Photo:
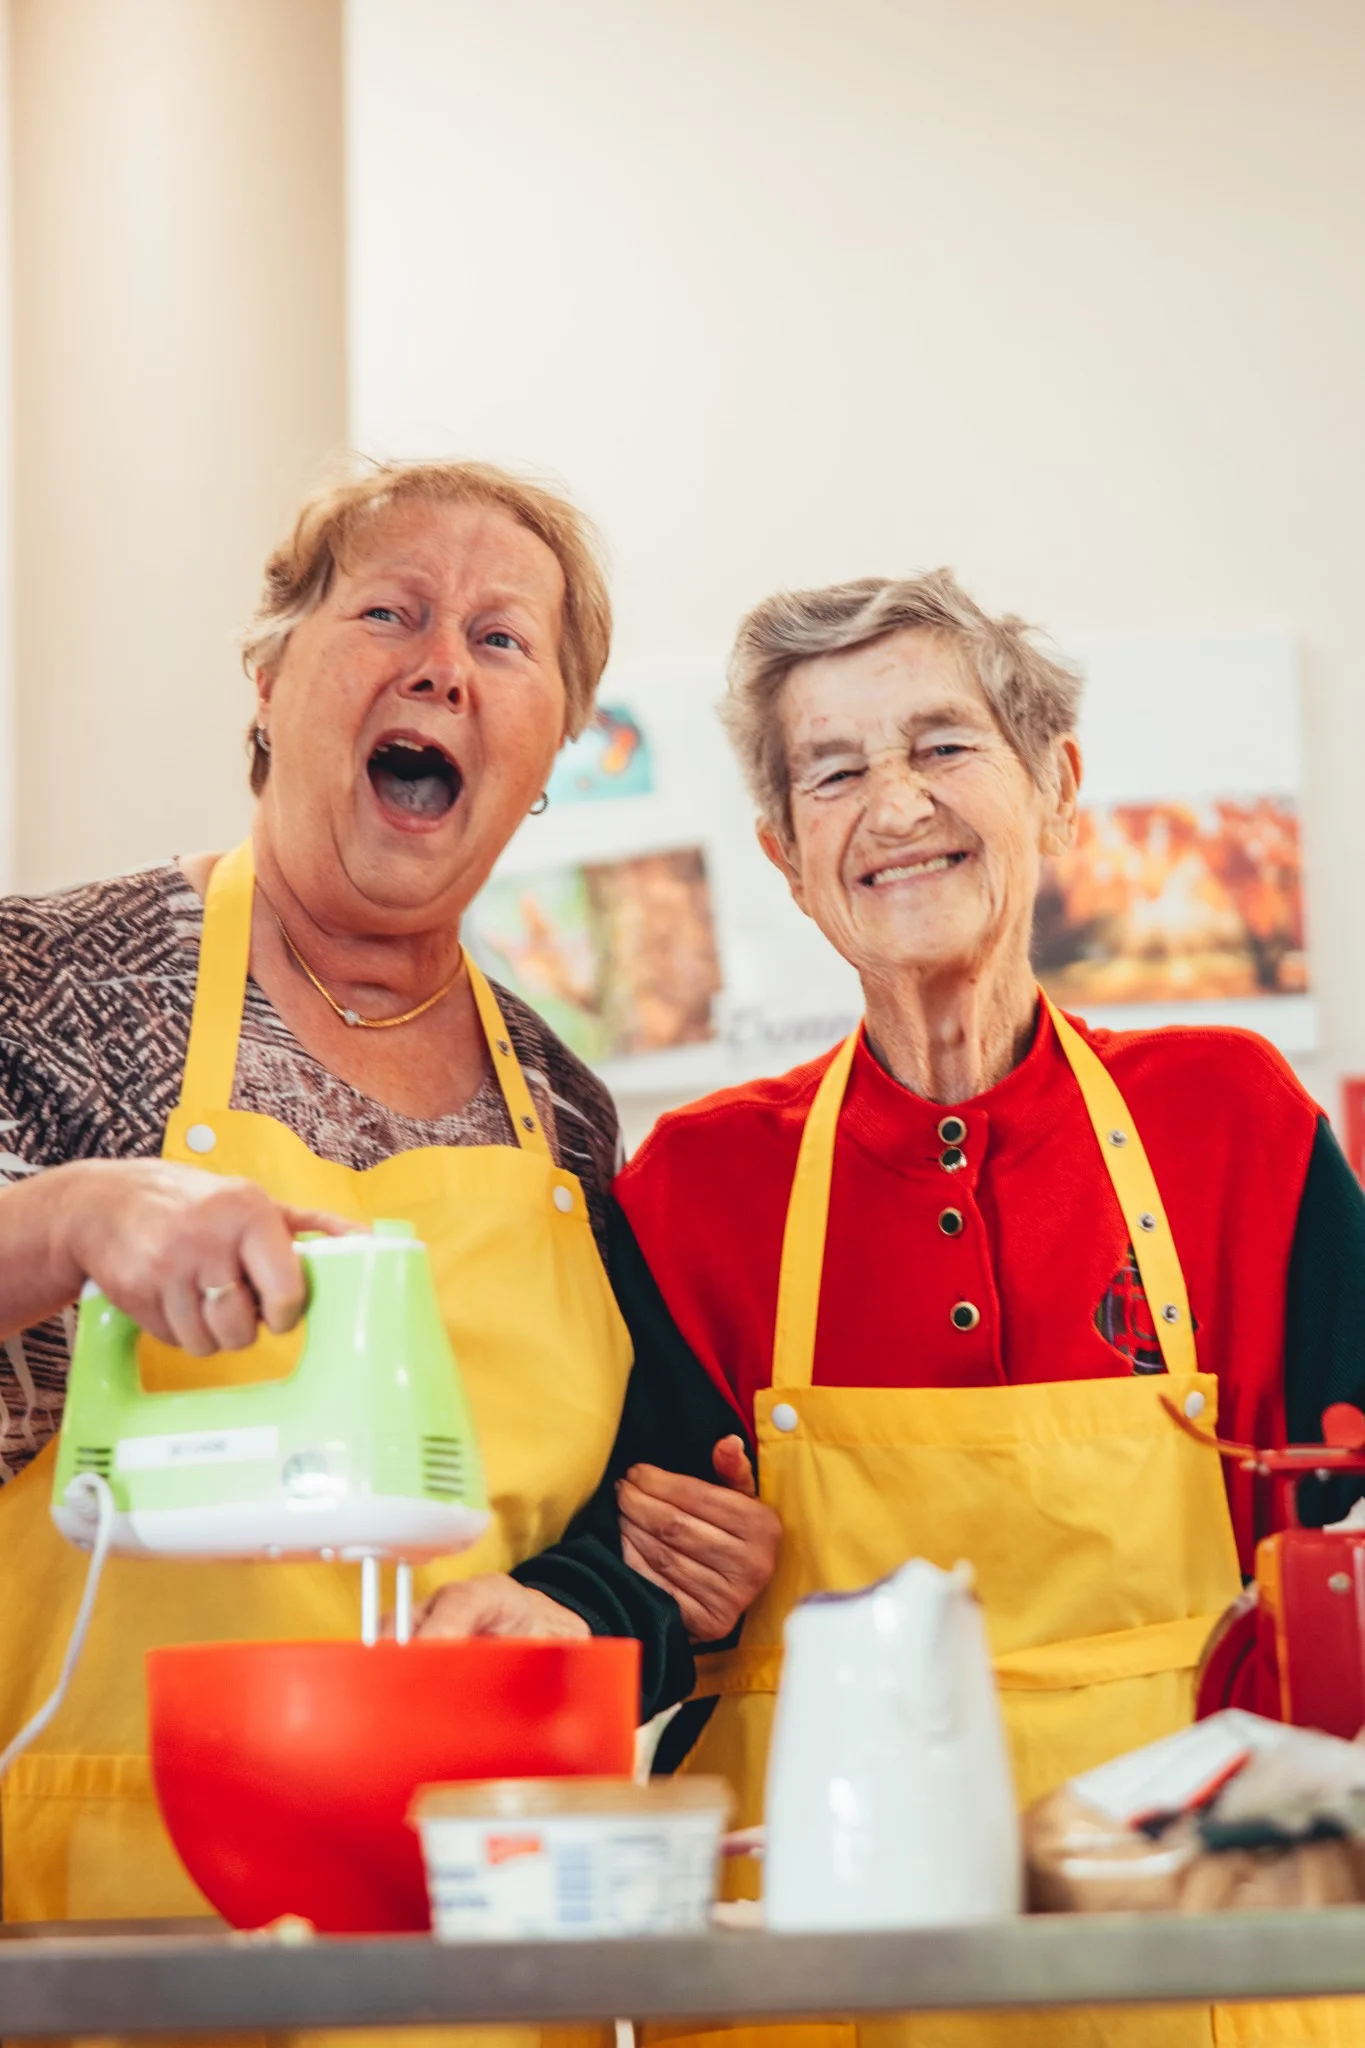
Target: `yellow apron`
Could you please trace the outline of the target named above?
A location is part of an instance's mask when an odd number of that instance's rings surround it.
[[[772,1383],[755,1401],[761,1496],[780,1514],[784,1535],[776,1576],[747,1619],[738,1649],[699,1659],[698,1696],[718,1696],[717,1707],[684,1768],[727,1775],[739,1796],[738,1826],[759,1823],[785,1616],[812,1591],[861,1588],[917,1554],[945,1568],[971,1560],[988,1627],[1020,1801],[1025,1805],[1076,1773],[1190,1722],[1193,1671],[1210,1628],[1242,1586],[1218,1454],[1173,1425],[1158,1396],[1187,1401],[1210,1431],[1217,1414],[1217,1379],[1199,1372],[1183,1272],[1141,1139],[1113,1079],[1071,1024],[1047,1006],[1081,1091],[1136,1254],[1169,1375],[958,1389],[877,1389],[811,1385],[836,1129],[858,1034],[846,1041],[822,1080],[803,1132],[782,1247]],[[837,2026],[742,2027],[708,2035],[651,2027],[650,2036],[726,2048],[1098,2048],[1162,2048],[1365,2041],[1358,2006],[1351,2031],[1320,2032],[1325,2007],[949,2013]],[[730,1864],[731,1897],[758,1894],[757,1866]]]
[[[613,1444],[631,1363],[631,1344],[598,1255],[580,1182],[556,1165],[492,990],[469,963],[479,1013],[518,1143],[514,1146],[427,1147],[397,1154],[362,1172],[320,1159],[274,1118],[230,1108],[248,967],[254,878],[249,844],[218,862],[208,890],[195,1003],[180,1102],[166,1125],[163,1158],[253,1180],[279,1200],[360,1220],[408,1218],[429,1246],[437,1289],[480,1439],[494,1522],[475,1549],[416,1574],[418,1597],[441,1580],[506,1569],[555,1541],[597,1485]],[[183,1870],[159,1820],[147,1763],[143,1652],[156,1645],[209,1640],[359,1636],[358,1572],[319,1564],[181,1564],[110,1560],[83,1658],[62,1711],[3,1781],[3,1919],[13,1921],[198,1914],[211,1910]],[[17,1730],[53,1688],[86,1564],[49,1520],[54,1444],[0,1493],[0,1552],[9,1563],[0,1615],[0,1730]],[[197,1362],[143,1340],[147,1383],[260,1379],[288,1371],[302,1338],[266,1336],[248,1351]]]

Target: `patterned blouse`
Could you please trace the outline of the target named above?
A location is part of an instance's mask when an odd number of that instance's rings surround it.
[[[157,1157],[167,1117],[177,1101],[189,1034],[203,920],[203,905],[178,868],[168,864],[47,897],[0,899],[0,1185],[74,1159]],[[363,1171],[396,1152],[431,1145],[510,1145],[516,1141],[500,1090],[490,1070],[476,1095],[455,1115],[429,1120],[411,1119],[369,1098],[331,1072],[296,1040],[253,979],[247,986],[232,1107],[270,1115],[290,1128],[318,1156]],[[555,1158],[582,1181],[599,1248],[605,1246],[607,1190],[618,1162],[619,1138],[615,1109],[605,1088],[524,1002],[499,988],[500,1002]],[[0,1344],[0,1485],[17,1475],[55,1434],[60,1422],[73,1323],[71,1311]]]

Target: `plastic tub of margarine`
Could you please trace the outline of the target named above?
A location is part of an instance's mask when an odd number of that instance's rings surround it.
[[[421,1835],[434,1933],[442,1940],[569,1939],[672,1933],[704,1930],[715,1893],[720,1840],[733,1802],[728,1784],[721,1778],[683,1776],[636,1784],[621,1778],[583,1778],[486,1781],[426,1787],[417,1794],[409,1817]]]

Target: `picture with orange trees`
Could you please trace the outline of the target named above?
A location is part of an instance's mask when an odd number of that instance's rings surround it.
[[[1081,810],[1074,846],[1052,863],[1039,896],[1033,957],[1040,979],[1055,1001],[1083,1011],[1088,1005],[1204,1000],[1303,993],[1309,984],[1303,930],[1299,823],[1293,799],[1276,796],[1119,804]]]

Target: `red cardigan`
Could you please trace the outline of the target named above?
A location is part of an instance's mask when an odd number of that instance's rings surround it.
[[[839,1125],[813,1377],[817,1384],[888,1387],[989,1385],[1128,1374],[1134,1366],[1100,1327],[1126,1295],[1136,1324],[1148,1321],[1140,1295],[1132,1312],[1127,1233],[1076,1082],[1045,1011],[1023,1063],[994,1088],[953,1110],[966,1124],[964,1168],[945,1173],[938,1124],[947,1112],[902,1088],[859,1043]],[[1141,1134],[1176,1238],[1195,1319],[1200,1366],[1220,1379],[1220,1434],[1261,1444],[1283,1441],[1283,1353],[1287,1266],[1319,1112],[1284,1061],[1265,1041],[1242,1031],[1178,1028],[1146,1033],[1099,1032],[1073,1020],[1116,1080]],[[662,1118],[614,1189],[682,1336],[750,1425],[754,1392],[769,1385],[782,1231],[801,1132],[830,1053],[783,1076],[732,1089]],[[1245,1569],[1263,1519],[1249,1478],[1233,1469],[1229,1495]],[[955,1328],[950,1311],[965,1301],[981,1311],[975,1329]],[[938,1219],[949,1206],[962,1214],[960,1234],[945,1236]]]

